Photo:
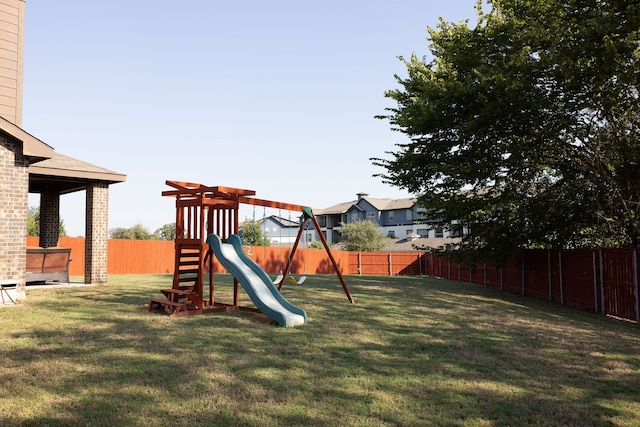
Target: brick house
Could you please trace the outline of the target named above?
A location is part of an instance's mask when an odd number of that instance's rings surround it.
[[[22,116],[22,91],[23,77],[25,0],[0,0],[0,284],[16,284],[16,298],[26,298],[25,270],[28,205],[28,193],[40,193],[40,245],[44,247],[57,246],[59,235],[59,202],[62,195],[78,191],[86,191],[85,283],[104,284],[107,278],[108,204],[108,185],[125,181],[127,176],[57,153],[53,148],[21,128]]]

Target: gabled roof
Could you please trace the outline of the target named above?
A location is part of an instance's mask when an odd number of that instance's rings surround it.
[[[256,222],[261,225],[268,220],[270,220],[278,224],[282,227],[284,228],[291,227],[298,227],[299,223],[295,221],[289,220],[275,215],[271,215],[271,216],[264,218],[263,218]]]
[[[328,208],[315,211],[315,215],[327,215],[344,214],[352,207],[357,204],[362,200],[367,202],[379,211],[386,211],[404,209],[410,209],[417,203],[417,198],[394,199],[384,198],[378,198],[362,197],[360,200],[341,203]]]
[[[0,116],[0,133],[4,134],[9,137],[22,143],[22,154],[29,159],[30,163],[32,163],[52,157],[54,152],[53,148],[27,132],[18,126]]]
[[[417,203],[418,199],[416,198],[407,198],[403,199],[391,199],[383,210],[391,210],[406,209],[410,209]]]
[[[68,193],[85,189],[88,181],[99,181],[110,184],[126,181],[126,175],[91,164],[59,153],[53,152],[50,158],[30,165],[28,169],[30,178],[29,181],[30,186],[29,191],[38,193],[44,190],[54,190],[62,194]]]
[[[371,204],[373,207],[380,211],[385,211],[403,209],[410,209],[414,206],[417,201],[417,198],[394,199],[386,198],[382,199],[378,198],[363,197],[362,200],[364,200]]]
[[[357,201],[352,201],[350,202],[346,202],[342,203],[323,209],[318,210],[314,210],[314,215],[323,215],[342,214],[347,212]]]
[[[29,161],[29,191],[36,193],[52,190],[62,194],[86,189],[87,181],[99,181],[111,184],[126,181],[126,175],[122,174],[55,152],[53,148],[27,132],[23,129],[0,116],[0,132],[9,138],[22,143],[22,153]]]

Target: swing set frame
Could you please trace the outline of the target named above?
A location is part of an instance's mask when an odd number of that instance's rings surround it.
[[[175,197],[176,207],[175,265],[172,288],[160,290],[166,298],[152,299],[147,310],[161,309],[170,312],[172,316],[178,316],[214,312],[238,310],[258,311],[252,307],[241,307],[238,302],[239,284],[234,277],[233,303],[226,303],[215,301],[213,263],[213,255],[206,241],[208,235],[215,233],[225,242],[231,234],[239,234],[239,206],[243,204],[296,211],[302,214],[299,231],[278,285],[280,291],[288,276],[292,260],[308,221],[311,221],[316,229],[337,276],[350,303],[355,303],[319,225],[310,207],[253,197],[256,191],[222,186],[206,186],[195,183],[167,180],[166,184],[174,189],[162,192],[162,196]],[[207,268],[209,272],[208,299],[204,294],[204,281]]]

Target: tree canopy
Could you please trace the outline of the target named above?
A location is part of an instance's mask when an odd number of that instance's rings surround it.
[[[393,129],[409,137],[385,158],[371,158],[374,164],[386,170],[378,175],[383,181],[414,193],[441,227],[448,228],[454,220],[472,230],[464,237],[460,246],[501,260],[517,249],[537,247],[637,246],[640,233],[640,105],[639,101],[640,57],[640,6],[636,0],[490,0],[486,12],[478,2],[478,24],[471,29],[468,22],[451,23],[441,20],[436,29],[428,29],[432,60],[400,57],[407,69],[407,77],[396,76],[399,87],[384,94],[397,104],[379,117],[389,121]]]
[[[384,248],[386,237],[378,230],[378,226],[374,223],[370,221],[357,221],[350,223],[341,223],[342,228],[341,233],[341,241],[346,251],[358,251],[375,252],[380,251]]]
[[[175,239],[176,233],[176,227],[175,223],[168,223],[157,229],[152,233],[145,227],[141,224],[137,224],[128,228],[121,227],[110,229],[110,238],[115,239],[142,240],[162,240],[171,241]]]
[[[241,236],[243,245],[254,246],[270,246],[270,241],[267,235],[263,231],[261,225],[257,221],[253,220],[246,220],[242,225]]]

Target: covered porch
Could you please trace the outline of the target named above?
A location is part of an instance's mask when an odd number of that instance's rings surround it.
[[[60,206],[61,195],[85,191],[85,244],[84,255],[85,265],[84,284],[106,284],[107,278],[109,185],[125,181],[127,176],[59,153],[54,152],[50,158],[31,164],[28,169],[29,179],[29,193],[40,195],[40,247],[45,248],[57,247],[59,238]]]

